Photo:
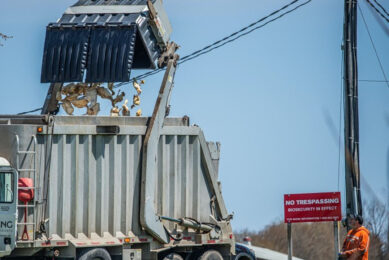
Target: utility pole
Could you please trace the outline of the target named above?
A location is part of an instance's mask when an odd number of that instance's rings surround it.
[[[345,0],[344,11],[344,24],[343,49],[344,79],[344,120],[345,126],[344,130],[345,142],[345,172],[346,194],[346,213],[348,217],[351,214],[358,215],[356,214],[362,215],[362,208],[360,188],[359,146],[359,127],[358,104],[358,79],[357,56],[357,0]]]
[[[388,147],[387,156],[387,196],[388,200],[387,202],[388,204],[386,205],[389,205],[389,149]],[[386,253],[388,257],[389,255],[389,220],[387,223],[388,227],[387,234],[387,244]]]

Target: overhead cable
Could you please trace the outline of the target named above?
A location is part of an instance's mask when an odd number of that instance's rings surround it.
[[[286,9],[292,5],[298,2],[300,0],[295,0],[274,11],[268,15],[264,17],[263,17],[256,21],[250,24],[231,34],[213,43],[206,46],[201,49],[194,52],[181,58],[181,61],[185,60],[191,57],[191,56],[195,56],[200,53],[217,45],[232,38],[245,31],[253,27],[259,23],[269,18]]]
[[[268,15],[262,18],[225,37],[224,38],[206,46],[183,57],[181,59],[178,63],[179,65],[191,60],[199,57],[221,47],[257,30],[265,26],[270,23],[275,21],[305,5],[313,0],[309,0],[285,12],[261,25],[254,27],[256,25],[284,10],[301,0],[293,0],[293,1],[274,11]],[[160,72],[166,70],[163,68],[159,68],[149,72],[139,75],[134,78],[128,82],[123,82],[118,84],[113,88],[118,88],[124,85],[134,82],[134,81],[143,79],[156,74]],[[17,115],[21,115],[38,111],[43,108],[39,108],[37,109],[20,113]],[[247,30],[251,28],[251,30]]]
[[[307,4],[313,0],[309,0],[284,13],[270,20],[265,23],[253,28],[250,30],[230,39],[229,40],[215,46],[213,43],[212,47],[213,46],[210,50],[208,46],[199,51],[195,52],[197,54],[193,56],[194,53],[193,53],[182,58],[179,62],[179,64],[181,64],[210,52],[221,47],[238,39],[254,31],[263,27],[272,22],[277,20],[303,6]],[[262,18],[261,21],[263,21]]]
[[[270,20],[265,23],[255,27],[254,26],[267,19],[286,9],[301,0],[293,0],[293,1],[282,7],[274,11],[268,15],[256,21],[225,37],[217,41],[187,55],[182,57],[177,64],[182,64],[188,61],[199,57],[214,50],[219,48],[240,38],[256,30],[261,28],[270,23],[277,20],[303,6],[307,4],[313,0],[309,0],[293,8]],[[117,88],[127,84],[131,83],[135,80],[140,80],[165,70],[159,68],[152,71],[137,76],[128,82],[120,83],[114,86]]]
[[[368,33],[370,40],[371,43],[377,58],[380,68],[386,83],[386,84],[389,89],[389,83],[381,61],[376,48],[373,40],[369,29],[362,11],[359,4],[358,3],[358,7],[361,14],[362,19],[364,23],[366,29]]]
[[[371,7],[384,19],[388,22],[389,22],[389,18],[384,15],[370,0],[366,0]]]
[[[42,106],[41,108],[39,108],[32,110],[24,112],[19,113],[16,115],[22,115],[35,112],[42,110]]]
[[[389,14],[383,6],[376,0],[373,1],[382,9],[382,10],[385,14],[389,16]]]
[[[389,83],[389,81],[385,80],[372,80],[366,79],[362,79],[357,81],[363,82],[367,82],[380,83]]]

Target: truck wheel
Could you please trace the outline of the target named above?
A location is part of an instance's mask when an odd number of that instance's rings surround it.
[[[256,260],[252,258],[253,257],[245,253],[239,253],[239,254],[235,256],[234,260]]]
[[[164,260],[183,260],[183,259],[180,255],[173,253],[172,253],[167,256],[162,259]]]
[[[214,250],[208,250],[199,257],[198,260],[223,260],[223,257],[222,256],[218,251]]]
[[[83,253],[82,254],[78,259],[81,260],[111,260],[110,254],[105,249],[101,248],[94,248],[96,249],[91,249]]]

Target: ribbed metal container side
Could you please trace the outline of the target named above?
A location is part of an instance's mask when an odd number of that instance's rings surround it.
[[[140,202],[142,163],[142,146],[147,122],[145,118],[58,117],[54,123],[53,134],[48,133],[36,135],[37,124],[0,125],[0,132],[4,138],[0,144],[0,156],[8,158],[13,168],[32,168],[33,162],[31,155],[20,156],[20,164],[16,166],[16,150],[15,135],[20,139],[20,150],[32,151],[32,136],[37,136],[35,187],[36,215],[35,221],[37,230],[42,219],[47,219],[46,228],[48,238],[58,236],[64,239],[99,236],[103,237],[107,234],[118,237],[131,235],[141,236],[146,235],[140,225]],[[210,222],[209,216],[213,214],[217,220],[221,214],[210,203],[215,195],[212,189],[219,188],[210,183],[204,156],[204,152],[208,147],[200,136],[201,131],[198,127],[186,126],[178,119],[167,119],[163,132],[158,144],[156,181],[154,202],[157,216],[176,218],[190,217],[202,222]],[[120,125],[121,131],[120,135],[99,135],[95,133],[96,127],[95,123],[110,125]],[[28,222],[33,222],[33,208],[29,208]],[[17,219],[23,223],[24,212],[20,208]],[[42,215],[43,204],[47,200],[46,214]],[[173,224],[165,222],[165,226],[172,230]],[[19,177],[30,177],[27,173],[21,172]],[[20,239],[23,227],[20,226],[18,232]],[[29,233],[33,234],[32,226],[28,226]],[[43,185],[48,179],[48,186]]]
[[[48,205],[48,216],[49,220],[48,231],[50,235],[56,234],[62,237],[67,233],[76,237],[80,232],[89,237],[93,231],[102,237],[106,231],[114,236],[119,232],[126,234],[130,231],[140,235],[139,218],[139,195],[140,167],[141,163],[140,152],[142,141],[142,136],[131,136],[127,135],[117,136],[89,135],[54,135],[51,152]]]
[[[166,135],[161,137],[159,144],[158,159],[158,166],[157,189],[155,201],[158,215],[166,216],[175,218],[190,217],[202,222],[209,222],[209,215],[211,215],[211,210],[210,203],[212,195],[211,195],[206,182],[205,172],[202,163],[200,154],[201,150],[200,144],[197,136],[175,135]],[[173,223],[169,223],[169,227],[173,229]]]
[[[55,234],[63,238],[67,234],[77,237],[80,232],[89,237],[93,232],[102,237],[106,231],[114,237],[119,233],[127,235],[131,232],[138,236],[142,234],[139,222],[140,198],[141,150],[143,137],[139,135],[127,135],[111,136],[95,135],[54,135],[51,150],[48,205],[48,232],[50,236]],[[209,222],[211,194],[209,190],[201,160],[199,139],[195,136],[179,135],[165,135],[160,137],[158,157],[158,170],[155,203],[159,215],[176,218],[189,217],[205,222]],[[173,224],[166,223],[167,227],[173,230]],[[45,149],[42,144],[41,149]]]

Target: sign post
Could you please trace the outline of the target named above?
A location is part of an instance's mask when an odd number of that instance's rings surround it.
[[[293,251],[292,246],[291,227],[292,223],[313,222],[328,222],[330,221],[334,223],[334,239],[336,255],[335,259],[337,259],[337,254],[339,251],[338,222],[342,220],[341,209],[341,197],[340,192],[328,192],[324,193],[291,194],[284,194],[284,221],[288,226],[288,260],[292,259]]]
[[[335,251],[335,255],[334,259],[338,259],[339,247],[339,223],[338,221],[335,221],[333,222],[334,226],[334,239]]]
[[[292,234],[292,224],[290,223],[288,223],[287,226],[288,245],[288,260],[292,260],[293,253],[293,249]]]

